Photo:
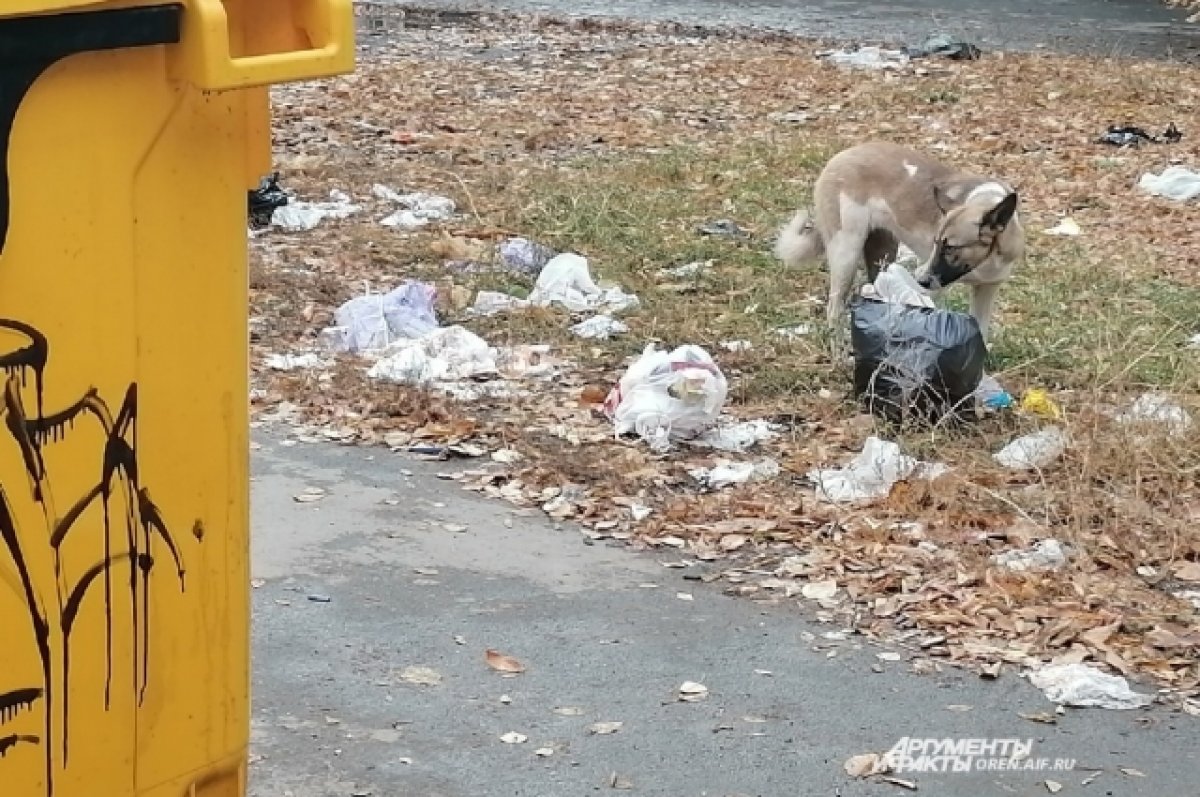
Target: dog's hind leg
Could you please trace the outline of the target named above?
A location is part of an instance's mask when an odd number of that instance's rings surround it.
[[[874,229],[868,234],[863,246],[863,258],[866,265],[869,281],[874,283],[883,267],[895,261],[899,250],[899,243],[897,239],[888,229]]]
[[[829,271],[830,287],[827,308],[827,321],[832,328],[839,325],[850,295],[856,274],[862,264],[864,242],[860,237],[842,230],[835,234],[826,249]]]

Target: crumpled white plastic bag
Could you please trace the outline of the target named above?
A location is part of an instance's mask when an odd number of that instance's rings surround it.
[[[435,311],[436,287],[427,283],[409,280],[386,294],[369,294],[353,298],[339,307],[335,314],[336,334],[331,332],[327,338],[335,350],[356,353],[383,349],[397,339],[420,337],[439,326]]]
[[[710,355],[701,346],[683,345],[670,352],[659,350],[651,343],[627,370],[605,400],[604,411],[613,422],[617,436],[632,432],[636,433],[656,450],[665,450],[673,439],[684,439],[703,432],[715,423],[727,397],[728,387],[726,378]]]
[[[873,284],[864,285],[861,290],[862,297],[876,299],[894,304],[932,308],[936,306],[928,292],[920,286],[910,272],[898,262],[893,262],[878,274]]]
[[[290,232],[310,231],[326,219],[343,219],[359,211],[361,207],[353,203],[349,195],[342,191],[335,189],[330,191],[330,200],[326,202],[291,201],[286,205],[275,208],[271,218],[271,224]]]
[[[384,351],[368,372],[369,377],[403,384],[430,386],[439,383],[497,375],[497,352],[483,339],[461,326],[435,329],[419,337],[394,341]]]
[[[1031,684],[1042,690],[1046,697],[1053,702],[1074,707],[1092,707],[1121,710],[1141,708],[1153,702],[1153,696],[1132,691],[1125,678],[1107,674],[1091,666],[1080,663],[1048,665],[1030,673],[1029,678]]]
[[[1200,197],[1200,174],[1184,167],[1175,165],[1166,168],[1159,176],[1149,172],[1142,175],[1137,184],[1138,188],[1144,192],[1178,201],[1188,201]]]
[[[435,221],[444,221],[453,218],[457,209],[455,201],[447,197],[421,192],[402,194],[386,186],[376,184],[373,188],[373,193],[377,198],[400,205],[400,209],[378,222],[383,226],[404,230],[414,230],[425,226]]]
[[[637,296],[626,293],[619,287],[601,289],[592,278],[587,259],[575,253],[562,253],[549,260],[542,268],[534,287],[529,296],[529,304],[544,306],[557,303],[574,312],[601,310],[609,312],[618,312],[639,306],[640,302]]]
[[[994,460],[1005,467],[1014,470],[1039,470],[1047,467],[1057,460],[1064,452],[1069,442],[1066,432],[1059,427],[1051,426],[1040,431],[1022,436],[1013,440],[993,456]]]
[[[886,497],[896,482],[911,478],[935,479],[949,470],[942,463],[924,463],[901,453],[899,444],[872,436],[867,438],[861,451],[846,466],[836,469],[814,469],[806,475],[816,486],[818,497],[834,503],[845,503],[874,500]]]

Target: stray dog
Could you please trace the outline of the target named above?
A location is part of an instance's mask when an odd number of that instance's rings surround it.
[[[817,262],[824,253],[830,274],[830,292],[826,315],[832,327],[842,318],[857,270],[865,265],[873,282],[882,267],[895,260],[900,242],[912,250],[922,262],[913,275],[922,287],[934,293],[958,282],[972,287],[971,315],[976,319],[986,342],[989,338],[994,301],[1000,284],[1009,279],[1024,256],[1024,233],[1016,214],[1018,196],[1009,186],[995,179],[964,174],[922,153],[889,142],[875,141],[852,146],[831,158],[813,185],[813,211],[801,210],[782,228],[775,246],[775,256],[790,268]]]

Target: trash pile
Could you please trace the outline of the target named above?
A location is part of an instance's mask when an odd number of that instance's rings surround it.
[[[1123,126],[1110,126],[1097,142],[1121,148],[1137,147],[1147,143],[1177,143],[1183,139],[1182,133],[1172,121],[1160,136],[1151,135],[1143,128],[1129,125]]]

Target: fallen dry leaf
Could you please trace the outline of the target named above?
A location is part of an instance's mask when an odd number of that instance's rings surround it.
[[[298,503],[313,503],[321,500],[326,497],[327,493],[324,489],[315,487],[310,487],[305,489],[300,493],[293,496],[293,500]]]
[[[1044,711],[1036,713],[1018,713],[1021,718],[1034,722],[1045,724],[1057,724],[1057,716],[1052,712]]]
[[[581,716],[584,712],[583,708],[575,707],[557,707],[553,709],[553,713],[563,716]]]
[[[1051,780],[1046,780],[1044,783],[1046,790],[1052,794],[1056,794],[1063,789],[1063,785],[1057,781]]]
[[[554,749],[551,747],[542,747],[534,750],[534,755],[538,756],[543,758],[552,756],[554,753]]]
[[[1134,768],[1122,767],[1118,770],[1128,776],[1141,778],[1146,776],[1143,772]]]
[[[891,776],[884,776],[880,778],[880,780],[887,783],[898,786],[911,791],[918,791],[918,786],[915,782]]]
[[[521,662],[514,658],[503,654],[493,649],[487,649],[485,652],[485,660],[488,666],[494,670],[505,673],[514,674],[525,672],[526,668]]]
[[[1189,561],[1176,563],[1172,570],[1176,578],[1183,581],[1192,582],[1200,582],[1200,562],[1193,562]]]

